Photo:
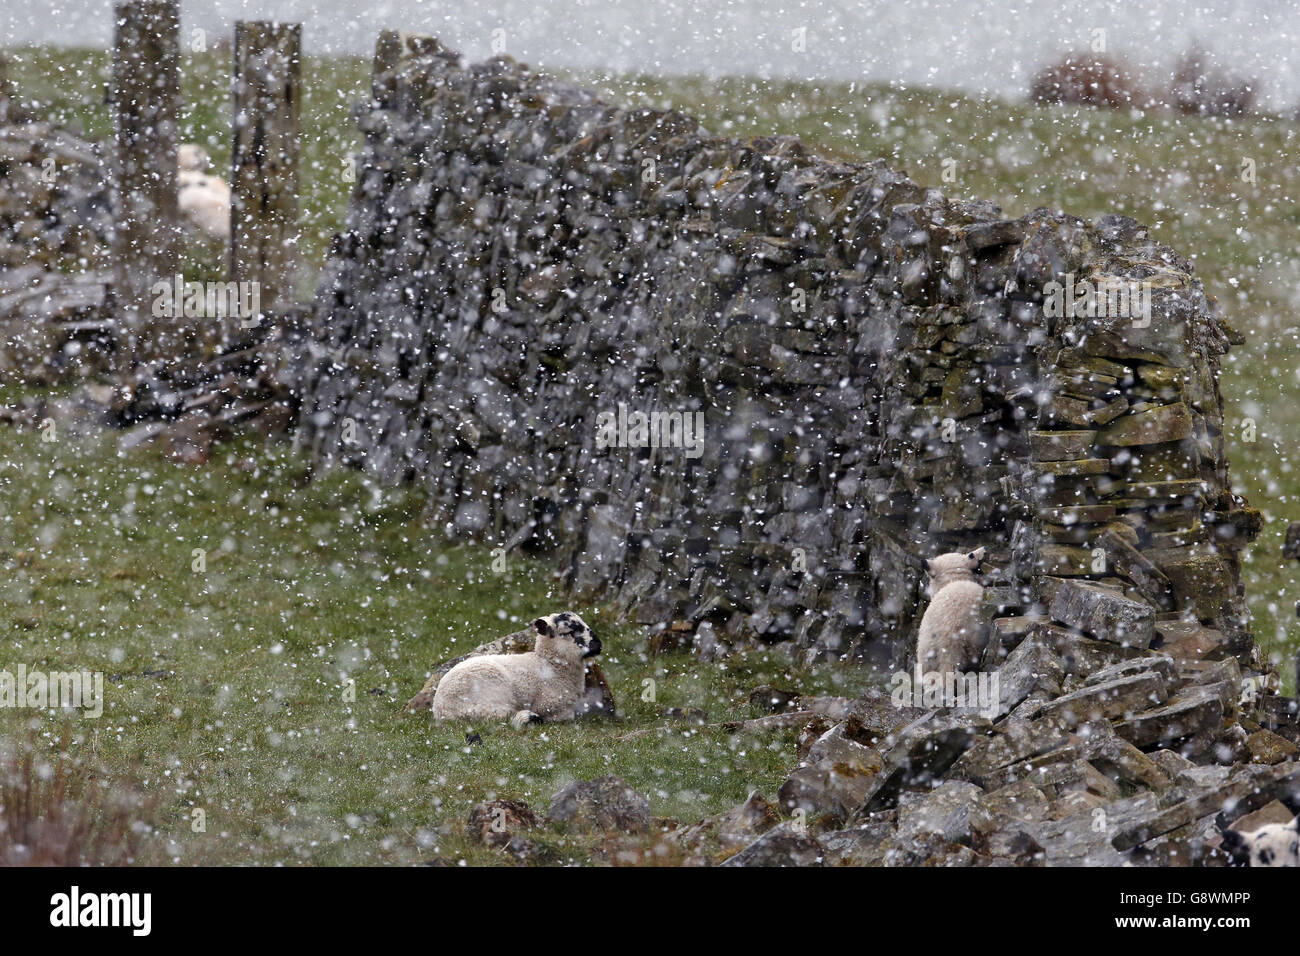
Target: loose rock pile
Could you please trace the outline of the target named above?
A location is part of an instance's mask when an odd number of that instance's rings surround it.
[[[63,379],[81,377],[106,368],[113,332],[107,273],[107,254],[112,232],[110,200],[99,146],[48,123],[23,122],[0,126],[0,310],[0,374],[11,381],[47,384]]]
[[[1293,815],[1300,807],[1300,720],[1295,699],[1245,692],[1237,660],[1180,659],[1088,637],[1055,625],[1035,625],[999,667],[1000,704],[993,720],[969,712],[901,706],[885,692],[842,702],[829,711],[842,718],[818,735],[828,718],[807,712],[815,740],[778,795],[786,813],[802,811],[805,827],[792,835],[791,824],[762,837],[731,862],[735,865],[806,862],[800,856],[815,847],[828,865],[1013,864],[1025,865],[1189,865],[1225,862],[1219,826],[1278,802]]]
[[[897,666],[906,661],[923,601],[920,556],[985,545],[998,572],[990,581],[988,618],[1003,617],[992,665],[1033,625],[1059,625],[1138,649],[1176,645],[1234,657],[1255,673],[1236,556],[1259,524],[1228,483],[1217,363],[1234,336],[1182,257],[1152,240],[1137,222],[1111,215],[1092,223],[1042,210],[1008,221],[987,203],[954,203],[882,165],[822,161],[789,138],[723,141],[678,112],[619,108],[502,59],[466,68],[434,39],[405,36],[397,65],[376,75],[374,101],[358,112],[367,139],[360,180],[317,301],[300,439],[322,460],[357,465],[388,481],[416,481],[429,489],[433,519],[449,534],[533,546],[553,556],[578,592],[612,600],[637,622],[709,625],[719,641],[793,641],[808,659],[850,654]],[[1150,322],[1116,317],[1047,318],[1043,289],[1066,276],[1146,282],[1153,290]],[[599,421],[621,411],[704,413],[705,433],[698,458],[677,447],[598,447]]]
[[[1240,668],[1233,658],[1207,662],[1130,649],[1049,626],[1025,634],[998,670],[1002,697],[992,720],[968,711],[914,708],[879,690],[859,698],[805,698],[767,688],[756,689],[754,699],[776,711],[773,718],[730,729],[753,734],[777,726],[800,726],[800,760],[771,805],[758,791],[732,810],[695,823],[649,819],[647,802],[617,778],[575,783],[556,795],[547,820],[566,825],[576,820],[613,836],[604,853],[614,862],[656,859],[696,865],[760,866],[859,865],[1228,865],[1233,859],[1222,846],[1224,826],[1248,831],[1265,822],[1287,822],[1300,808],[1300,728],[1296,700],[1243,694]],[[542,823],[512,809],[513,825],[478,837],[525,860],[534,857],[537,846],[521,832]],[[470,816],[470,831],[480,829],[494,807],[485,803]]]

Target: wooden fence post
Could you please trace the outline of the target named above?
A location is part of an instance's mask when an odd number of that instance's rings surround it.
[[[399,63],[402,51],[401,35],[397,30],[380,30],[378,35],[372,65],[372,98],[385,108],[392,108],[395,104],[395,89],[396,85],[394,73]]]
[[[180,234],[177,201],[177,164],[179,104],[180,12],[177,0],[134,0],[117,5],[112,84],[116,147],[115,299],[119,318],[117,368],[127,370],[136,363],[181,357],[186,347],[181,318],[174,310],[154,310],[152,287],[159,282],[171,282],[179,267]]]
[[[9,68],[8,61],[4,54],[0,51],[0,123],[9,123],[10,112],[16,112],[15,108],[16,92],[9,75]]]
[[[283,24],[261,21],[238,21],[235,26],[233,89],[234,111],[232,162],[231,232],[232,236],[230,271],[233,282],[256,282],[262,314],[293,302],[297,245],[301,23]],[[239,321],[245,328],[261,320],[254,317]]]

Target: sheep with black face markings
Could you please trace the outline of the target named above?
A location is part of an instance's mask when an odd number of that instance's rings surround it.
[[[567,611],[534,619],[535,643],[533,651],[517,654],[483,654],[466,659],[447,672],[437,685],[431,711],[437,720],[466,719],[508,720],[516,727],[539,721],[572,721],[585,694],[585,659],[601,653],[601,642],[577,614]]]
[[[1267,824],[1245,832],[1225,827],[1220,823],[1223,834],[1223,848],[1236,859],[1247,862],[1250,867],[1300,867],[1300,816],[1285,824]]]

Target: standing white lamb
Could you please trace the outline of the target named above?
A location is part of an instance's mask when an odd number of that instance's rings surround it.
[[[578,615],[567,611],[534,620],[532,625],[537,634],[533,651],[515,654],[486,654],[470,657],[449,670],[438,682],[432,704],[434,719],[508,719],[516,728],[537,721],[566,721],[574,719],[585,692],[585,658],[600,654],[602,644]]]
[[[917,662],[921,671],[943,674],[977,670],[986,639],[978,614],[984,588],[974,579],[974,573],[984,558],[986,550],[982,547],[968,553],[945,553],[927,561],[929,604],[921,620],[917,648]]]
[[[231,190],[224,181],[205,172],[210,160],[205,150],[195,144],[183,144],[178,151],[178,204],[180,211],[192,225],[211,237],[228,241],[231,233],[230,224]]]

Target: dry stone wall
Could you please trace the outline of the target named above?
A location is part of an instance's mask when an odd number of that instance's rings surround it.
[[[988,616],[998,618],[989,654],[1006,654],[1029,633],[1074,635],[1251,663],[1237,552],[1259,520],[1230,489],[1217,369],[1234,336],[1183,258],[1119,215],[1089,222],[1043,209],[1008,220],[992,204],[954,202],[880,163],[831,163],[789,138],[719,139],[680,112],[620,108],[503,58],[469,67],[431,38],[389,36],[381,45],[372,100],[357,111],[366,142],[345,232],[339,236],[316,301],[299,439],[323,461],[356,465],[387,482],[416,482],[428,490],[432,519],[447,532],[549,554],[580,594],[612,602],[643,623],[706,622],[720,639],[795,640],[808,658],[851,655],[896,665],[907,659],[924,599],[920,559],[947,550],[988,547]],[[1050,307],[1054,285],[1090,281],[1149,289],[1150,316]],[[635,412],[703,416],[702,440],[682,429],[682,447],[602,447],[610,437],[638,445]]]
[[[11,120],[0,126],[0,382],[6,385],[36,383],[45,384],[104,371],[112,327],[107,271],[113,226],[110,195],[100,146],[71,132],[23,115],[0,83],[0,121]]]

